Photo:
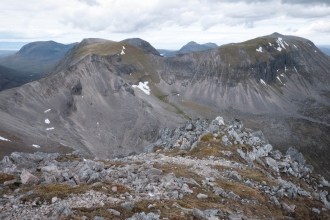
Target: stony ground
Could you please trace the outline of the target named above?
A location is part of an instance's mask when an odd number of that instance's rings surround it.
[[[313,167],[306,163],[302,154],[291,148],[284,154],[273,150],[261,133],[245,128],[241,122],[236,120],[225,124],[220,116],[209,124],[202,120],[189,121],[186,125],[173,130],[163,129],[154,143],[148,146],[148,153],[106,160],[87,159],[77,151],[67,155],[39,153],[29,154],[16,152],[4,158],[1,163],[0,184],[0,219],[174,219],[330,219],[330,207],[329,182],[319,175],[313,173]]]

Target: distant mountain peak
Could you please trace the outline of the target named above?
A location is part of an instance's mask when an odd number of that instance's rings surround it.
[[[160,56],[159,52],[148,42],[140,38],[131,38],[121,41],[124,42],[125,42],[135,46],[141,49],[147,54],[153,54],[157,56]]]

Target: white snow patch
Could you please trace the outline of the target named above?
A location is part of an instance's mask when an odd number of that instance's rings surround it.
[[[297,46],[293,44],[294,47],[297,48]]]
[[[285,77],[284,76],[283,72],[282,74],[280,74],[281,77]]]
[[[281,51],[283,49],[280,48],[283,47],[281,48],[286,49],[284,44],[285,40],[284,42],[283,39],[279,37],[276,41],[279,46],[277,49],[277,50]],[[281,49],[281,50],[278,50],[280,49]]]
[[[280,47],[275,48],[279,51],[281,51],[283,49]]]
[[[266,82],[261,79],[260,80],[260,81],[260,82],[265,85],[268,85],[265,83]]]
[[[269,45],[272,46],[272,45],[269,41]]]
[[[288,46],[290,45],[286,42],[284,41],[283,40],[284,44],[286,44]]]
[[[260,45],[258,49],[256,49],[257,52],[261,52],[262,54],[262,47]]]
[[[150,89],[148,85],[148,81],[147,81],[143,83],[141,82],[139,82],[139,85],[134,85],[131,87],[135,88],[138,88],[142,90],[145,94],[150,95]]]
[[[287,70],[287,68],[285,64],[285,73]]]
[[[46,120],[45,118],[45,123],[48,124],[50,124],[50,120],[47,118]]]
[[[46,128],[46,130],[53,130],[55,128],[53,127],[49,128]]]
[[[124,50],[122,50],[120,54],[123,55],[125,54]]]
[[[296,67],[295,69],[295,65],[294,68],[296,72],[297,73],[298,73]]]
[[[10,141],[10,140],[5,138],[1,136],[0,135],[0,140],[5,141]]]
[[[316,53],[317,53],[316,49],[315,52]]]
[[[84,96],[81,97],[84,98]]]
[[[51,109],[48,109],[43,112],[46,113],[47,113],[51,111]]]
[[[125,46],[122,46],[123,50],[127,49],[125,47]]]
[[[97,126],[99,126],[99,122],[97,122]]]
[[[32,144],[32,146],[36,148],[40,148],[40,146],[35,144]]]
[[[283,85],[283,83],[278,75],[277,78]]]
[[[176,95],[179,96],[179,94]]]

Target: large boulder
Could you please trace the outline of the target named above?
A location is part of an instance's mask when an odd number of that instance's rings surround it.
[[[24,169],[21,174],[20,176],[22,183],[22,184],[27,185],[35,185],[39,183],[40,182],[39,178],[38,178],[30,173]]]

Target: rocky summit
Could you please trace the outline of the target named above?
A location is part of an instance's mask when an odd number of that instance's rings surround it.
[[[330,183],[314,171],[313,167],[306,162],[304,156],[293,147],[289,147],[285,154],[273,149],[272,145],[267,141],[262,132],[246,128],[241,121],[236,119],[226,123],[222,117],[217,117],[210,122],[198,119],[189,121],[184,125],[174,129],[167,128],[161,129],[155,141],[145,148],[145,153],[110,159],[87,158],[79,150],[66,154],[36,152],[32,154],[15,152],[3,158],[0,165],[0,214],[0,219],[127,219],[134,220],[147,219],[151,220],[162,219],[308,219],[330,219]]]

